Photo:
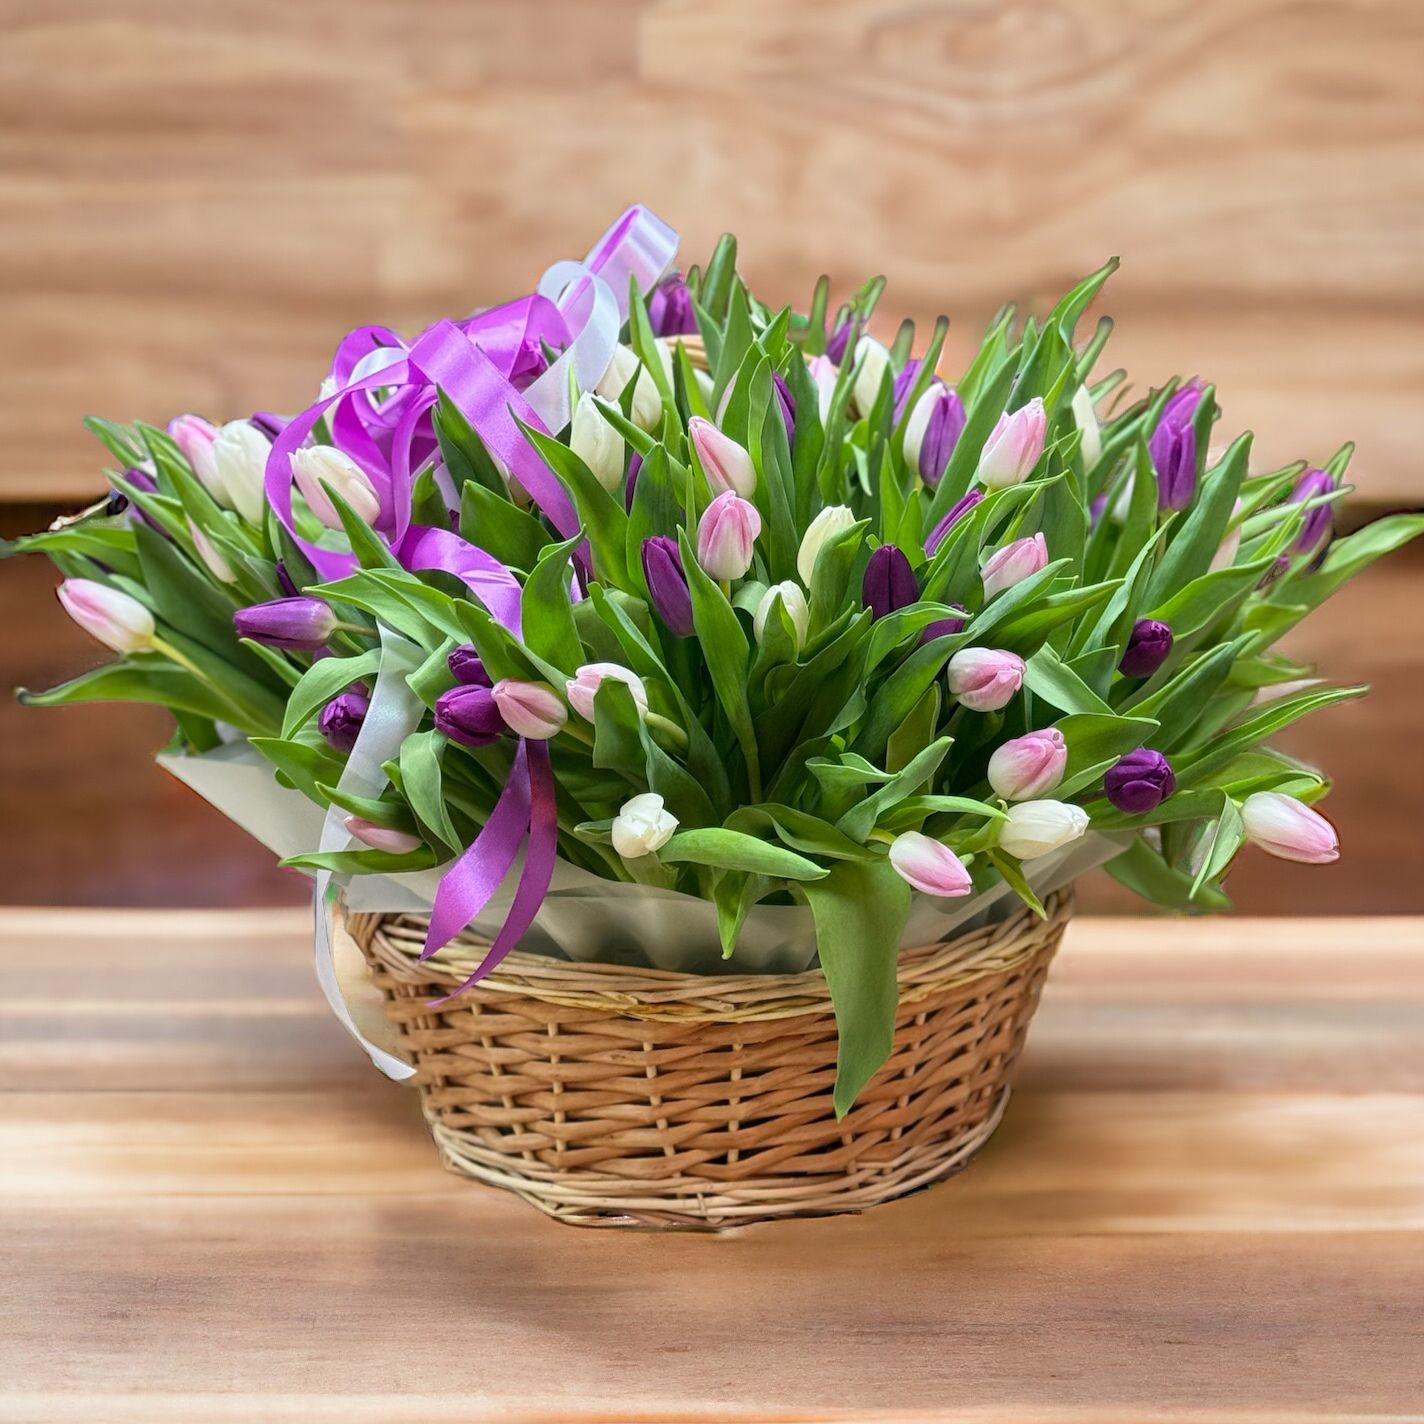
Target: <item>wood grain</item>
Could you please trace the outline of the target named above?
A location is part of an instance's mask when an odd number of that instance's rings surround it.
[[[0,1225],[8,1256],[0,1281],[0,1420],[75,1420],[664,1420],[1254,1421],[1415,1418],[1424,1383],[1418,1298],[1424,1282],[1424,924],[1415,919],[1171,922],[1079,920],[1054,971],[1005,1126],[972,1169],[952,1183],[856,1219],[784,1224],[719,1238],[574,1231],[438,1170],[412,1095],[378,1077],[325,1012],[310,979],[304,918],[293,913],[0,911]],[[60,1030],[56,1050],[34,1057],[47,1027]]]
[[[1199,370],[1221,383],[1229,427],[1259,429],[1261,458],[1323,457],[1348,437],[1359,439],[1358,484],[1377,503],[1420,499],[1412,402],[1424,376],[1424,270],[1418,239],[1424,212],[1424,11],[1412,0],[1345,2],[1020,0],[1015,4],[713,0],[546,0],[546,4],[241,0],[200,8],[174,0],[0,0],[0,295],[7,316],[0,379],[0,496],[80,498],[95,486],[99,458],[77,424],[85,411],[159,419],[188,408],[223,417],[302,404],[344,329],[373,320],[405,329],[525,290],[549,260],[580,253],[623,203],[640,198],[679,227],[694,260],[727,228],[742,235],[746,273],[771,300],[802,301],[822,269],[845,291],[876,270],[892,279],[886,317],[953,315],[952,362],[1003,299],[1045,300],[1113,252],[1125,259],[1106,306],[1120,321],[1115,354],[1144,383]]]

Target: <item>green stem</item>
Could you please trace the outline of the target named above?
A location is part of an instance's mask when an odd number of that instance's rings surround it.
[[[198,681],[213,692],[235,713],[234,724],[248,731],[256,730],[260,734],[263,729],[254,723],[249,711],[224,688],[210,677],[193,661],[159,636],[155,635],[151,643],[152,649],[179,665]]]
[[[680,726],[659,714],[650,711],[645,714],[644,720],[651,731],[662,734],[678,750],[685,750],[688,745],[688,737]]]

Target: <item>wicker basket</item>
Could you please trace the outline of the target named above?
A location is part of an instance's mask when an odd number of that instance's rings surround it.
[[[782,976],[703,976],[512,954],[481,984],[439,1009],[428,1004],[464,979],[485,951],[483,944],[460,939],[427,964],[417,962],[427,923],[416,915],[358,915],[347,923],[384,993],[404,1050],[417,1064],[424,1112],[445,1164],[454,1171],[511,1191],[562,1221],[576,1224],[715,1229],[785,1217],[859,1211],[942,1179],[965,1165],[991,1134],[1004,1111],[1013,1068],[1072,905],[1069,892],[1052,898],[1046,922],[1025,913],[945,943],[904,952],[899,961],[900,1006],[891,1056],[840,1122],[831,1108],[837,1033],[821,971]]]

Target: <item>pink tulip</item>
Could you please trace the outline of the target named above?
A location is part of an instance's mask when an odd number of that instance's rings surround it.
[[[1338,837],[1332,824],[1318,813],[1295,798],[1280,792],[1257,792],[1247,797],[1240,810],[1246,838],[1277,858],[1312,864],[1332,863],[1339,858]]]
[[[984,565],[981,574],[986,600],[1043,569],[1050,560],[1045,538],[1041,532],[1029,537],[1018,539],[996,551]]]
[[[350,815],[345,818],[345,827],[352,836],[369,847],[395,854],[404,854],[416,850],[423,844],[419,837],[399,830],[379,825],[356,815]]]
[[[994,791],[1006,800],[1019,801],[1039,798],[1057,786],[1063,777],[1067,759],[1067,746],[1063,734],[1055,728],[1032,732],[1004,743],[994,751],[989,762],[987,777]]]
[[[896,837],[889,848],[889,859],[894,870],[914,888],[926,894],[941,897],[959,897],[969,894],[973,887],[970,875],[961,861],[947,846],[919,832],[906,832]]]
[[[197,554],[210,573],[221,583],[230,584],[236,580],[236,575],[227,559],[193,520],[188,519],[188,528]]]
[[[713,499],[700,519],[697,536],[697,561],[712,579],[726,581],[744,576],[752,563],[755,542],[761,531],[761,519],[754,505],[729,490]]]
[[[1005,706],[1021,688],[1025,672],[1025,664],[1022,658],[1006,650],[975,647],[960,650],[949,661],[946,674],[949,691],[964,707],[980,712],[997,710]]]
[[[716,496],[730,491],[749,500],[757,488],[757,475],[749,452],[705,418],[694,416],[688,420],[688,434],[711,489]]]
[[[206,490],[216,499],[222,502],[213,447],[219,432],[210,422],[196,415],[184,414],[171,420],[166,430]]]
[[[535,740],[546,740],[557,734],[567,722],[567,709],[553,688],[548,683],[501,679],[492,689],[493,697],[506,726],[517,735]]]
[[[1036,397],[1017,410],[1003,413],[982,449],[977,472],[977,480],[988,488],[1000,488],[1020,483],[1031,474],[1043,453],[1046,431],[1046,414],[1042,400]]]
[[[635,706],[640,716],[647,713],[648,703],[645,686],[640,678],[628,668],[612,663],[601,662],[585,665],[577,669],[575,677],[566,682],[566,692],[570,706],[586,721],[593,722],[595,718],[595,695],[605,679],[610,678],[625,683],[630,689]]]
[[[116,652],[124,654],[148,650],[152,646],[156,630],[154,618],[149,610],[130,595],[93,580],[72,577],[63,582],[57,591],[59,600],[70,617],[89,634]]]

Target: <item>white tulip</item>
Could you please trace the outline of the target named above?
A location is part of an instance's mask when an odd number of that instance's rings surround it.
[[[635,796],[623,804],[611,827],[611,837],[615,850],[626,859],[639,858],[657,850],[665,844],[677,829],[678,820],[664,808],[664,801],[661,795],[650,792]]]
[[[612,403],[618,403],[629,384],[636,377],[628,417],[643,430],[652,431],[661,423],[663,408],[657,385],[650,373],[629,346],[619,344],[615,349],[603,376],[596,387],[596,392]],[[664,369],[670,371],[670,354],[663,352]]]
[[[783,581],[769,587],[759,601],[753,617],[754,635],[758,644],[763,642],[767,623],[775,603],[779,600],[791,620],[795,633],[796,646],[798,650],[806,641],[809,618],[809,608],[805,594],[799,585],[791,581]]]
[[[93,580],[71,577],[60,584],[57,594],[67,614],[84,630],[114,651],[124,654],[151,650],[157,630],[152,613],[130,595]]]
[[[857,522],[853,511],[845,505],[831,505],[821,510],[810,523],[802,539],[797,556],[797,573],[806,587],[810,588],[817,558],[823,546],[836,535],[851,527]]]
[[[1051,799],[1020,801],[1009,808],[999,836],[999,848],[1022,860],[1030,860],[1047,854],[1081,837],[1088,829],[1089,817],[1081,807]]]
[[[244,521],[255,526],[262,525],[265,511],[265,475],[271,444],[267,437],[247,420],[235,420],[223,425],[213,444],[212,452],[216,481],[228,503]]]
[[[593,396],[586,392],[579,397],[573,413],[569,447],[586,465],[603,488],[611,493],[618,489],[624,477],[624,449],[623,440],[601,413]]]
[[[374,524],[380,512],[379,498],[370,479],[351,458],[333,446],[317,445],[295,451],[291,457],[291,465],[297,485],[313,515],[325,526],[332,529],[342,529],[340,517],[327,492],[328,488],[340,495],[356,515],[368,524]]]
[[[1071,407],[1080,435],[1080,446],[1085,468],[1091,471],[1101,459],[1102,450],[1101,429],[1091,395],[1086,384],[1078,387],[1072,399]]]
[[[855,349],[855,362],[861,366],[854,382],[853,394],[857,412],[864,417],[869,413],[879,395],[885,376],[890,369],[891,359],[888,349],[870,336],[862,336]]]

